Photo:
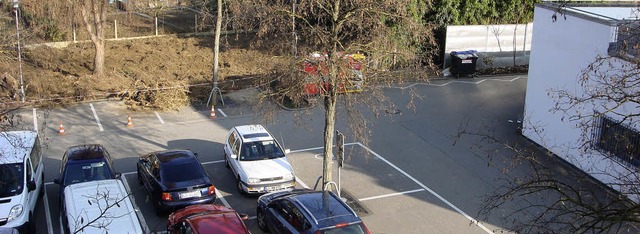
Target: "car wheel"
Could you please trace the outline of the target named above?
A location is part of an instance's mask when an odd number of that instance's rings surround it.
[[[41,179],[40,190],[39,195],[38,193],[39,198],[42,198],[44,195],[45,186],[44,185],[44,172]]]
[[[224,156],[225,160],[225,166],[228,168],[230,168],[230,166],[227,155],[226,154],[225,152],[225,158]]]
[[[139,185],[143,185],[143,182],[140,170],[138,167],[137,172],[137,178]]]
[[[257,222],[260,229],[265,232],[269,232],[269,231],[266,225],[266,222],[263,211],[262,210],[258,208],[257,213]]]
[[[35,232],[36,228],[35,227],[35,223],[33,219],[33,217],[31,213],[29,213],[29,217],[27,223],[25,225],[25,233],[30,233]]]
[[[238,190],[240,193],[240,194],[244,195],[248,194],[243,190],[242,183],[238,177],[237,181],[237,186]]]

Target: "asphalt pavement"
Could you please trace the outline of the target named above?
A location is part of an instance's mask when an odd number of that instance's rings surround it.
[[[507,152],[499,156],[505,160],[490,161],[477,145],[479,139],[475,137],[457,137],[459,130],[488,130],[504,139],[524,139],[516,133],[517,125],[513,123],[522,116],[527,75],[435,80],[430,83],[415,84],[385,89],[386,95],[398,104],[398,111],[375,118],[373,112],[366,115],[371,124],[371,135],[367,144],[347,139],[345,165],[339,172],[335,163],[334,181],[339,179],[341,188],[362,207],[358,210],[371,233],[490,233],[496,231],[506,231],[510,225],[500,214],[481,220],[476,219],[483,197],[496,189],[504,175],[502,171],[511,156]],[[38,233],[60,233],[58,186],[51,182],[59,175],[60,161],[65,149],[74,145],[94,143],[103,144],[114,158],[114,166],[131,192],[141,221],[149,232],[162,232],[166,230],[166,216],[156,216],[145,192],[137,183],[135,168],[138,156],[148,152],[167,149],[186,148],[196,152],[205,169],[211,176],[218,193],[217,204],[223,204],[251,217],[246,223],[252,233],[261,233],[255,221],[256,197],[238,194],[232,174],[223,164],[223,143],[229,129],[234,126],[257,123],[265,125],[291,153],[287,154],[294,168],[298,182],[296,187],[314,188],[321,171],[324,120],[322,108],[318,107],[304,111],[282,111],[276,114],[273,122],[256,113],[261,108],[279,108],[271,103],[257,108],[251,105],[255,96],[255,90],[244,90],[225,95],[225,105],[216,106],[216,118],[210,118],[210,109],[188,106],[177,111],[155,112],[129,112],[120,101],[108,101],[79,104],[63,108],[49,109],[32,108],[20,110],[24,129],[36,128],[45,139],[46,195],[37,211]],[[348,135],[347,120],[339,114],[336,127]],[[425,98],[413,101],[406,93],[410,88]],[[60,121],[65,129],[65,136],[58,135]],[[127,118],[131,114],[133,127],[127,127]],[[408,102],[415,102],[415,109],[404,107]],[[305,116],[303,124],[299,124],[299,115]],[[345,110],[340,106],[338,112]]]

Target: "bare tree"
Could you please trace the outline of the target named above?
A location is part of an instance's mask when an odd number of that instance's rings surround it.
[[[77,200],[73,202],[83,203],[86,202],[91,206],[90,210],[97,210],[97,213],[91,212],[87,210],[79,210],[80,213],[74,214],[69,214],[71,217],[70,223],[73,223],[73,233],[82,233],[89,228],[104,230],[105,234],[109,232],[109,225],[116,219],[130,215],[131,211],[123,213],[114,212],[117,207],[125,206],[125,200],[129,199],[130,193],[128,193],[123,196],[121,194],[113,196],[109,190],[101,189],[98,183],[95,194],[85,195],[81,196],[87,200]]]
[[[73,4],[77,5],[80,10],[83,22],[92,42],[93,42],[95,51],[94,58],[94,62],[93,75],[102,75],[104,71],[105,44],[104,31],[104,25],[107,18],[108,0],[69,0],[72,1],[76,1]]]
[[[352,1],[328,0],[294,1],[243,0],[230,2],[230,11],[235,15],[242,15],[244,18],[234,17],[234,24],[257,31],[257,40],[255,45],[278,54],[288,53],[297,40],[288,35],[299,36],[299,50],[304,57],[292,58],[291,65],[274,72],[263,85],[269,88],[272,80],[279,81],[276,89],[261,98],[276,97],[289,99],[294,103],[306,103],[310,97],[305,92],[305,74],[302,70],[304,61],[311,52],[316,52],[323,60],[318,67],[318,80],[314,81],[320,91],[317,97],[325,111],[323,185],[332,180],[331,165],[336,115],[336,107],[339,101],[344,102],[352,131],[357,140],[367,141],[368,129],[366,118],[357,110],[359,105],[368,106],[376,113],[387,106],[388,101],[384,96],[379,86],[403,80],[404,76],[400,74],[384,77],[378,73],[374,72],[376,68],[382,70],[404,67],[420,67],[421,63],[431,64],[424,47],[430,49],[434,46],[430,25],[421,20],[427,7],[424,1],[395,0],[391,1],[369,0]],[[359,53],[368,57],[366,79],[379,82],[368,87],[367,95],[347,92],[342,88],[350,81],[351,66],[347,57],[349,53]],[[426,77],[417,74],[416,79]],[[395,60],[395,67],[391,66]],[[292,33],[292,29],[298,32]]]

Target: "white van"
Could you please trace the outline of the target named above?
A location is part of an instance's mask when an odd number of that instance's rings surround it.
[[[64,188],[64,194],[65,200],[63,201],[62,216],[66,225],[65,229],[65,233],[120,233],[136,234],[143,233],[142,227],[134,209],[128,193],[124,186],[122,181],[118,179],[92,181],[72,184]]]
[[[34,227],[33,219],[36,205],[38,198],[44,193],[44,167],[41,153],[41,148],[37,133],[34,131],[11,131],[11,132],[0,132],[0,227],[8,227],[20,229],[22,233],[30,233],[30,228]]]

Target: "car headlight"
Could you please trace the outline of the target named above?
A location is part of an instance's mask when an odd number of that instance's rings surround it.
[[[7,220],[7,222],[10,222],[15,219],[21,215],[22,215],[23,210],[23,206],[19,204],[14,206],[13,206],[10,211]]]
[[[286,180],[292,180],[294,177],[293,173],[288,173],[287,175],[283,176],[283,179]]]
[[[260,182],[260,179],[256,178],[254,178],[250,177],[249,179],[248,177],[247,183],[250,184],[256,184]]]

